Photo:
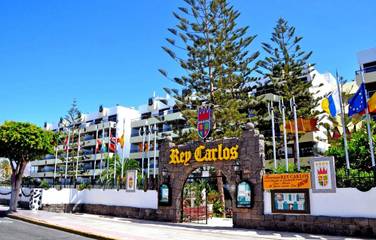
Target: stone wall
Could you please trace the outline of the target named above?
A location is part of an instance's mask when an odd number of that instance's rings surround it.
[[[113,206],[97,204],[54,204],[52,205],[43,205],[43,210],[54,212],[75,213],[87,213],[92,214],[113,216],[120,217],[140,219],[156,220],[160,220],[157,213],[159,211],[155,209],[139,208],[119,206]]]
[[[339,217],[317,216],[306,215],[288,214],[290,215],[282,214],[271,214],[269,215],[265,215],[259,219],[234,219],[234,223],[237,227],[264,230],[274,230],[283,231],[300,232],[318,234],[341,235],[375,237],[376,235],[376,219],[366,218],[351,218]]]

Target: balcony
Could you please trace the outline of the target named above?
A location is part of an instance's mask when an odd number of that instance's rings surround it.
[[[142,157],[142,152],[133,152],[135,153],[130,153],[130,154],[129,158],[132,159],[141,159]],[[153,162],[154,156],[154,151],[150,151],[148,155],[146,151],[143,158],[147,159],[149,155],[150,158],[150,161]],[[159,158],[159,150],[157,150],[156,153],[156,158]]]
[[[364,68],[364,79],[366,84],[376,82],[376,66],[371,66],[373,67]],[[359,85],[362,83],[361,75],[359,71],[357,71],[355,72],[356,76],[356,80],[358,86]]]
[[[141,127],[147,125],[152,125],[156,123],[167,122],[182,119],[180,120],[184,120],[183,116],[182,116],[181,112],[177,112],[173,110],[167,111],[167,114],[163,115],[154,115],[147,119],[142,119],[140,118],[132,120],[131,124],[131,128],[136,128]]]
[[[34,166],[52,165],[56,164],[55,163],[55,159],[49,159],[47,160],[36,160],[31,162],[31,165]],[[62,162],[59,158],[57,161],[57,164],[62,163]]]

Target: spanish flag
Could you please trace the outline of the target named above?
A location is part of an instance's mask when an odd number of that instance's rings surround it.
[[[376,111],[376,91],[368,101],[368,108],[370,113],[375,113]]]

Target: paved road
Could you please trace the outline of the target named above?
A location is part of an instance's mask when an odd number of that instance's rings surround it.
[[[63,240],[89,240],[89,238],[79,236],[69,233],[61,231],[40,226],[20,221],[12,219],[5,217],[0,217],[0,239],[3,240]]]
[[[304,239],[327,240],[336,240],[351,239],[344,237],[319,235],[271,231],[263,231],[248,229],[236,229],[229,227],[215,227],[204,225],[166,223],[150,221],[86,214],[75,214],[57,213],[42,211],[35,212],[28,210],[19,210],[17,215],[25,218],[44,221],[50,224],[56,225],[84,232],[91,233],[111,237],[116,239],[135,240],[198,240],[202,239],[209,240],[245,240],[260,239],[283,240],[300,240]],[[20,240],[25,238],[14,238]],[[74,239],[81,239],[79,238],[71,238]]]

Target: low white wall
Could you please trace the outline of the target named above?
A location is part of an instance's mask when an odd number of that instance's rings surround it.
[[[336,193],[313,193],[310,190],[310,207],[311,215],[322,216],[354,217],[361,217],[376,218],[376,188],[372,188],[371,190],[366,192],[362,192],[354,188],[337,188]],[[271,214],[272,209],[271,196],[270,192],[264,191],[264,214]]]
[[[136,190],[136,192],[128,192],[124,190],[106,189],[107,190],[99,189],[95,189],[79,191],[75,189],[65,189],[59,190],[53,189],[43,190],[42,204],[99,204],[115,206],[121,206],[141,208],[147,208],[158,209],[158,196],[157,191],[151,190],[145,192],[140,190]]]
[[[158,209],[158,193],[154,190],[150,190],[146,192],[140,190],[136,190],[136,192],[128,192],[124,190],[106,189],[108,190],[95,189],[79,191],[76,189],[70,189],[66,188],[64,189],[58,190],[51,188],[53,189],[43,190],[42,200],[42,204],[99,204],[115,206],[121,206],[141,208],[145,208]],[[6,193],[10,191],[10,188],[0,187],[0,193]],[[8,195],[0,195],[0,199],[10,199],[10,194]],[[20,201],[29,201],[29,198],[22,197]],[[29,194],[30,190],[24,188],[25,194]]]

